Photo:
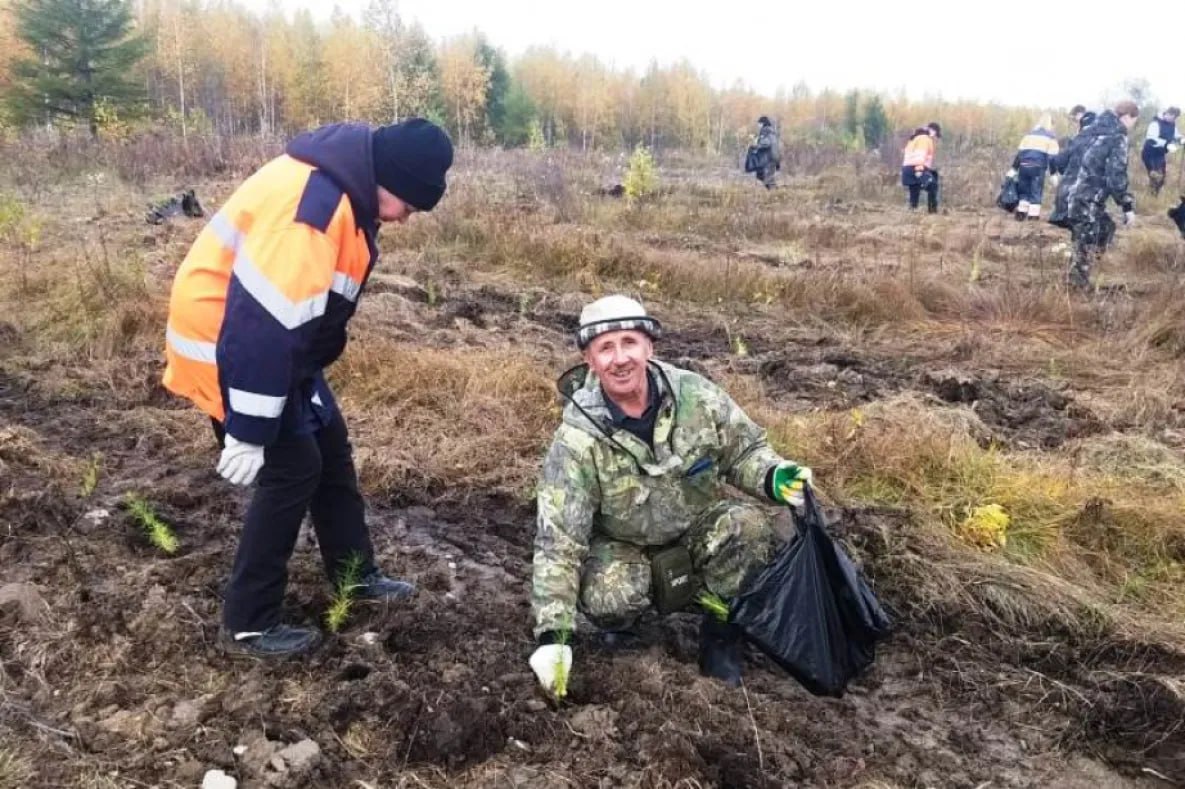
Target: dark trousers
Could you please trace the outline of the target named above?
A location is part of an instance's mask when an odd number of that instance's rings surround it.
[[[1154,195],[1158,194],[1163,187],[1166,179],[1167,163],[1167,150],[1158,148],[1154,149],[1144,148],[1141,157],[1148,173],[1151,189]]]
[[[265,450],[265,464],[257,477],[257,487],[249,505],[224,600],[223,623],[231,632],[262,631],[278,623],[287,580],[287,563],[292,553],[306,512],[310,513],[327,575],[331,582],[353,555],[362,558],[362,576],[374,570],[373,553],[345,422],[339,412],[316,433],[297,436],[283,436]],[[221,424],[214,427],[222,441]]]
[[[1022,201],[1039,206],[1043,199],[1044,179],[1046,170],[1045,166],[1022,165],[1018,168],[1017,183],[1018,196]]]
[[[756,170],[755,174],[758,180],[768,189],[772,189],[777,186],[776,179],[778,168],[776,165],[771,163]]]
[[[916,175],[911,168],[903,168],[903,184],[908,191],[910,209],[918,209],[921,191],[925,191],[927,195],[927,207],[929,213],[936,213],[938,209],[939,181],[938,172],[934,170],[928,170],[920,176]]]

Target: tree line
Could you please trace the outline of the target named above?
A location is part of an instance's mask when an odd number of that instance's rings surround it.
[[[964,101],[908,100],[905,96],[813,91],[801,83],[774,96],[762,96],[742,83],[719,89],[691,61],[651,65],[641,72],[611,68],[591,54],[575,55],[548,47],[532,48],[511,59],[480,32],[435,41],[417,24],[400,17],[395,0],[373,0],[357,18],[336,7],[327,21],[317,22],[307,10],[288,15],[275,8],[259,13],[231,0],[0,0],[0,129],[15,130],[32,126],[81,127],[96,135],[123,135],[145,125],[173,128],[177,134],[288,134],[334,120],[386,123],[417,114],[443,124],[460,143],[617,150],[639,144],[719,153],[735,151],[750,142],[758,115],[773,117],[786,141],[807,141],[873,149],[905,130],[938,118],[958,143],[987,144],[1013,140],[1031,125],[1035,110]]]

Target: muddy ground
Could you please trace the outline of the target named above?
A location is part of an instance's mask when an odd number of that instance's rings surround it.
[[[1002,626],[989,610],[919,594],[928,557],[905,510],[831,509],[835,529],[859,560],[897,622],[874,667],[841,700],[814,698],[753,651],[743,691],[733,691],[697,675],[695,619],[689,615],[644,621],[639,642],[615,648],[582,634],[570,698],[559,707],[540,696],[527,665],[532,506],[503,496],[371,496],[369,515],[381,566],[418,583],[419,596],[404,605],[364,606],[310,660],[270,664],[231,661],[216,648],[219,598],[246,498],[216,477],[214,446],[202,417],[158,388],[159,360],[149,353],[117,361],[109,384],[71,380],[70,362],[40,359],[17,328],[8,327],[0,362],[0,734],[23,760],[24,773],[0,765],[0,787],[197,787],[208,769],[220,768],[248,787],[793,787],[1153,787],[1185,784],[1185,726],[1180,699],[1164,678],[1185,677],[1185,656],[1136,637]],[[788,409],[844,409],[903,392],[974,408],[991,433],[982,440],[1004,446],[1050,448],[1110,427],[1062,381],[969,369],[957,346],[904,354],[874,343],[855,348],[827,331],[784,328],[769,319],[746,326],[747,353],[730,355],[730,334],[715,321],[690,317],[671,330],[661,355],[707,373],[752,375]],[[506,283],[458,283],[442,298],[428,298],[402,280],[378,280],[367,295],[385,305],[359,317],[373,329],[435,347],[498,346],[511,333],[555,368],[572,355],[565,336],[576,321],[571,299],[533,292],[530,306]],[[289,621],[319,623],[330,600],[314,547],[304,537],[291,563]],[[181,539],[179,554],[166,558],[147,545],[119,502],[130,489],[146,492]],[[79,490],[88,459],[99,455],[103,471],[93,492]],[[354,442],[373,449],[400,437],[368,435],[362,422]]]

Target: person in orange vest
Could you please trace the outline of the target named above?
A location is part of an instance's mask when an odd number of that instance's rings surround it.
[[[938,171],[934,168],[935,140],[941,139],[941,126],[936,122],[931,122],[927,126],[916,129],[913,133],[903,152],[902,183],[908,191],[910,210],[918,208],[921,190],[927,192],[927,207],[929,213],[937,213],[939,188]]]
[[[177,272],[172,288],[166,334],[164,385],[209,415],[222,450],[216,469],[228,482],[245,486],[257,481],[225,591],[221,643],[228,652],[256,657],[284,657],[309,652],[320,641],[320,631],[279,622],[289,560],[306,512],[310,514],[327,575],[335,583],[352,564],[359,580],[353,594],[361,599],[398,600],[414,594],[413,584],[387,577],[376,567],[346,426],[322,372],[345,350],[347,327],[378,256],[376,235],[382,222],[402,224],[415,212],[432,210],[444,194],[454,147],[444,131],[424,119],[413,119],[375,129],[362,124],[332,124],[291,139],[284,152],[243,182],[201,232]]]

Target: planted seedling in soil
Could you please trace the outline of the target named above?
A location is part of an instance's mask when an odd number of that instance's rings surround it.
[[[170,555],[175,554],[179,546],[179,542],[171,527],[156,514],[149,502],[139,495],[134,493],[129,493],[125,499],[125,505],[129,513],[144,532],[151,544],[163,552]]]
[[[562,701],[567,696],[569,675],[568,667],[562,658],[562,649],[561,654],[557,656],[555,669],[554,698],[557,703]],[[571,637],[571,626],[562,629],[559,633],[556,643],[562,646],[568,645]]]
[[[349,556],[342,564],[342,569],[336,583],[334,596],[326,613],[326,628],[333,633],[337,633],[348,618],[352,607],[354,591],[358,588],[361,577],[363,557],[356,553]]]
[[[92,456],[84,472],[80,487],[80,493],[83,499],[88,498],[93,494],[97,487],[100,475],[102,456],[99,452],[92,455]]]

